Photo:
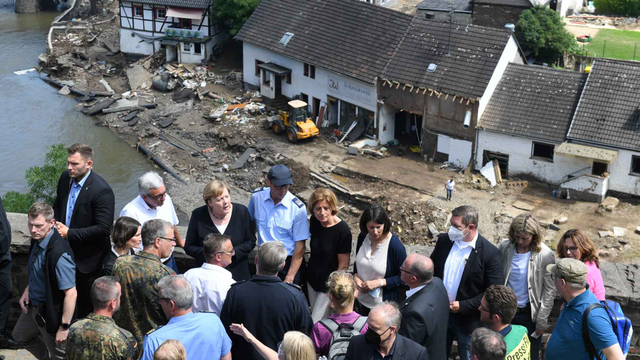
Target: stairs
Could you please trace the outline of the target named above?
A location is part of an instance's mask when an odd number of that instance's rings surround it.
[[[268,106],[273,109],[276,110],[287,110],[287,105],[290,100],[290,99],[283,95],[278,95],[275,99],[271,99],[267,97],[263,96],[262,97],[263,102]]]

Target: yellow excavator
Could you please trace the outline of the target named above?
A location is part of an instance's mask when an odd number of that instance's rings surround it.
[[[280,134],[286,131],[288,140],[293,143],[300,139],[304,139],[314,137],[319,135],[319,130],[309,116],[308,106],[306,102],[299,100],[293,100],[288,102],[289,107],[288,111],[280,111],[278,118],[272,122],[273,133]]]

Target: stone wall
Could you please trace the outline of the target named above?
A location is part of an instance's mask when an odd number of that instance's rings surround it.
[[[32,13],[40,11],[40,4],[39,0],[15,0],[15,12],[18,13]]]
[[[511,23],[515,25],[519,19],[520,13],[527,8],[522,7],[479,4],[475,3],[473,11],[472,20],[473,25],[492,27],[503,29],[506,24]]]

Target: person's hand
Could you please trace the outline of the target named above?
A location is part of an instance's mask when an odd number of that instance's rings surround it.
[[[56,222],[56,226],[59,234],[64,238],[66,238],[69,229],[65,224],[60,222]]]
[[[68,334],[69,330],[65,330],[61,328],[59,328],[56,334],[56,346],[59,346],[63,344],[67,339]]]
[[[544,335],[545,330],[540,329],[536,328],[535,332],[535,336],[536,338],[542,335],[543,333]]]
[[[286,283],[293,283],[294,281],[294,279],[295,275],[291,275],[287,274],[285,277],[285,279],[283,281]]]
[[[232,323],[230,326],[230,330],[235,334],[240,336],[244,338],[246,342],[252,343],[255,338],[251,333],[251,332],[246,329],[243,324],[236,324]]]
[[[25,289],[25,290],[19,301],[20,306],[24,314],[25,312],[25,315],[28,311],[28,309],[27,307],[29,303],[29,296],[28,289]]]
[[[450,312],[454,313],[458,313],[460,310],[460,306],[459,301],[454,301],[450,303]]]
[[[363,287],[364,281],[362,281],[359,277],[355,276],[354,277],[354,278],[358,291],[362,292],[366,292]]]
[[[382,286],[382,283],[380,279],[375,279],[373,280],[372,280],[364,282],[365,283],[367,288],[368,288],[368,291],[372,291]]]

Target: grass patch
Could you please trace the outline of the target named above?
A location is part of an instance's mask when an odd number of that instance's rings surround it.
[[[589,56],[604,57],[625,60],[634,60],[634,48],[637,42],[637,47],[635,55],[635,60],[640,60],[640,32],[636,31],[621,30],[605,29],[601,29],[595,36],[592,42],[584,45],[584,50],[587,51]],[[604,56],[603,53],[603,46],[604,48]]]

